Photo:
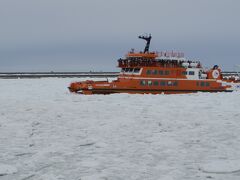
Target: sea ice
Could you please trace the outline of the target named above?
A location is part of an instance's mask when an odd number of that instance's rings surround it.
[[[85,79],[57,78],[48,78],[46,79],[0,79],[0,170],[0,180],[35,180],[48,179],[67,180],[71,179],[78,180],[100,179],[117,180],[136,180],[141,179],[154,180],[158,179],[205,180],[206,178],[239,180],[240,176],[238,161],[240,157],[240,109],[240,92],[226,93],[204,93],[173,95],[133,95],[127,94],[97,95],[87,96],[69,93],[67,87],[73,81]]]
[[[17,172],[17,168],[11,165],[4,164],[0,164],[0,177],[3,176],[16,173]]]
[[[214,160],[214,161],[203,164],[201,170],[204,172],[208,173],[223,174],[236,173],[240,173],[240,160],[232,160],[224,159],[226,160],[221,160],[217,159],[219,160]]]

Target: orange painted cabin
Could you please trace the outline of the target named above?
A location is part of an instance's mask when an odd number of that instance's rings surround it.
[[[220,68],[216,65],[209,70],[205,71],[199,61],[191,61],[185,59],[183,53],[167,52],[149,52],[149,48],[151,39],[151,35],[149,36],[139,36],[139,38],[146,40],[147,43],[143,52],[136,52],[132,49],[125,57],[118,60],[118,67],[122,69],[117,79],[110,82],[108,81],[94,81],[90,80],[71,83],[69,90],[72,92],[86,94],[100,94],[123,93],[160,94],[164,93],[167,94],[201,92],[231,92],[232,90],[226,81],[223,80]]]

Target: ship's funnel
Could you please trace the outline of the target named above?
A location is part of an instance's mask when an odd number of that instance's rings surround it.
[[[138,36],[138,38],[143,39],[147,41],[144,51],[144,53],[149,52],[150,42],[152,37],[150,33],[148,36],[145,36],[141,35],[143,36]]]

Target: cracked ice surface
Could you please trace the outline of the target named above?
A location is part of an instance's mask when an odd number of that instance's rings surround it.
[[[0,180],[46,180],[107,180],[141,180],[145,179],[152,180],[162,179],[166,180],[185,179],[195,179],[199,180],[211,178],[221,180],[229,179],[234,180],[240,180],[240,92],[226,93],[202,93],[182,95],[134,95],[122,94],[85,96],[68,93],[67,87],[74,79],[64,78],[66,79],[50,78],[48,79],[36,79],[0,80],[0,175]]]

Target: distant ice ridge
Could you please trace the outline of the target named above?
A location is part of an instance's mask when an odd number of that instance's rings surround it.
[[[240,144],[240,120],[240,93],[236,91],[231,93],[204,93],[173,95],[131,95],[127,94],[97,95],[87,96],[69,93],[67,87],[73,81],[87,79],[57,78],[48,78],[44,79],[14,79],[8,80],[0,79],[0,175],[0,180],[46,180],[67,180],[71,179],[78,180],[119,180],[124,179],[133,180],[144,179],[151,180],[162,179],[173,180],[177,179],[198,180],[212,179],[223,180],[229,179],[234,180],[239,180]]]

